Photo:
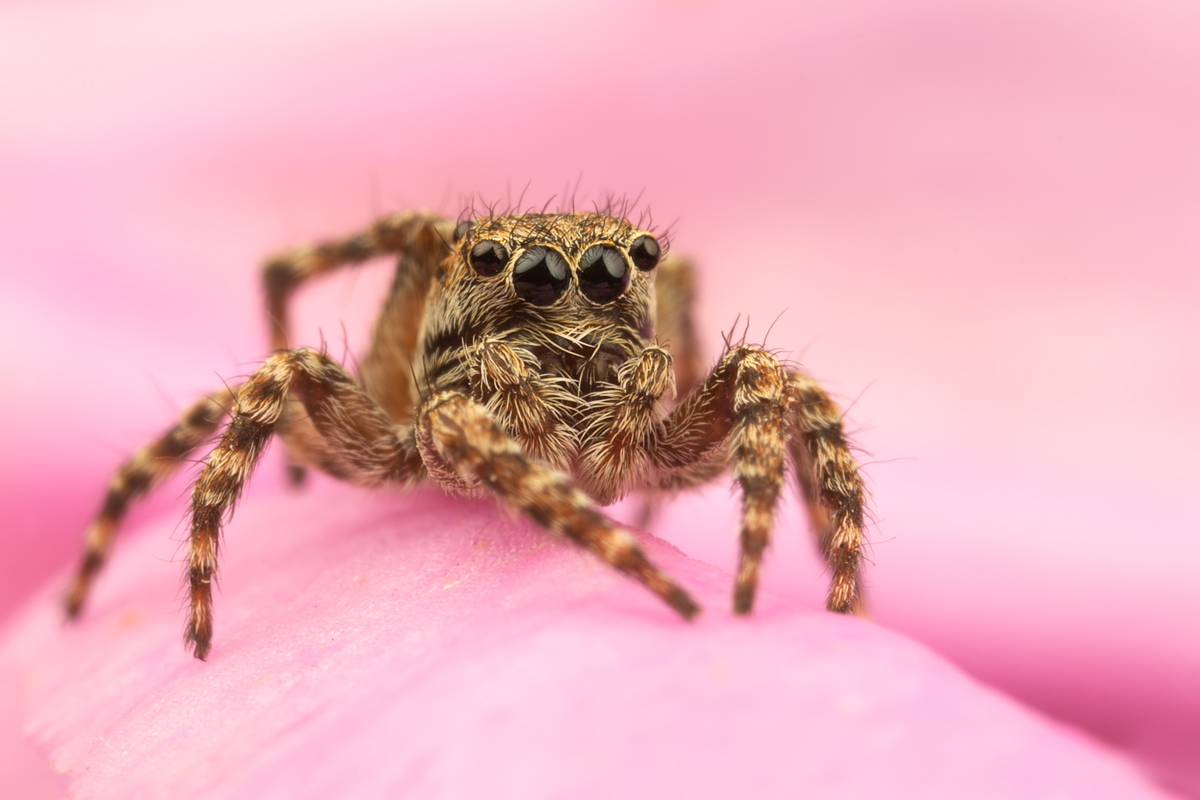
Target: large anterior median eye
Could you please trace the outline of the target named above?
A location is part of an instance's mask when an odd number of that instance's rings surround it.
[[[484,240],[473,246],[468,255],[468,262],[474,271],[481,276],[488,277],[499,274],[505,267],[509,259],[507,248],[497,242],[489,240]]]
[[[569,282],[569,268],[564,257],[554,250],[547,247],[538,246],[527,249],[517,261],[513,269],[512,284],[517,295],[534,305],[545,306],[552,304],[561,296]]]
[[[595,303],[602,304],[619,297],[628,288],[630,281],[630,273],[626,259],[615,247],[608,245],[600,245],[589,248],[580,259],[579,287],[583,294]]]

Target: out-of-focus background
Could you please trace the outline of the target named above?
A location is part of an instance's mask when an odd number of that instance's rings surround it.
[[[1167,787],[1200,798],[1200,585],[1200,532],[1196,520],[1200,401],[1200,10],[1190,3],[1078,2],[733,3],[727,2],[483,3],[139,2],[8,3],[0,8],[0,413],[4,422],[0,485],[0,616],[71,560],[110,471],[198,394],[251,369],[267,350],[255,267],[265,253],[318,237],[350,232],[380,212],[423,205],[455,216],[469,201],[588,206],[613,194],[638,200],[702,270],[700,326],[711,355],[737,317],[824,382],[847,407],[871,482],[876,516],[868,572],[874,620],[925,642],[985,682],[1126,751]],[[301,299],[301,338],[341,354],[364,342],[389,269],[383,264],[334,278]],[[692,555],[728,569],[734,564],[736,505],[725,483],[667,509],[655,531]],[[766,589],[819,602],[826,582],[790,503],[764,578]],[[134,513],[129,523],[180,510],[183,476]],[[266,467],[251,491],[277,491],[279,470]]]

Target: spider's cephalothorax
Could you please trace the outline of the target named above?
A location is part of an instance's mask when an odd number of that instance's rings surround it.
[[[668,493],[710,480],[731,466],[742,491],[741,556],[734,594],[734,610],[748,614],[789,460],[808,501],[815,533],[833,574],[826,607],[839,613],[859,610],[863,491],[835,404],[812,380],[784,367],[772,354],[758,347],[728,345],[712,370],[702,376],[691,317],[692,273],[686,262],[666,256],[654,235],[622,219],[598,213],[499,215],[457,224],[425,212],[386,216],[358,235],[292,251],[266,262],[264,276],[275,354],[244,382],[199,401],[165,436],[138,451],[114,476],[100,512],[87,531],[85,557],[67,596],[68,615],[77,615],[127,506],[215,432],[227,413],[232,418],[193,488],[188,560],[189,612],[186,640],[198,658],[206,658],[212,639],[211,588],[220,529],[270,437],[277,433],[286,444],[296,478],[309,466],[361,485],[409,484],[429,478],[458,493],[491,494],[551,531],[566,536],[647,587],[687,619],[700,610],[687,593],[647,560],[633,536],[596,509],[631,492]],[[396,276],[357,377],[316,349],[288,349],[289,297],[306,280],[334,268],[390,254],[400,258]]]

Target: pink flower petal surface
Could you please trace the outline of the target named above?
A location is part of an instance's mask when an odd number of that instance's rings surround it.
[[[612,194],[638,197],[702,273],[697,323],[710,359],[735,319],[822,381],[845,407],[869,477],[874,515],[867,578],[876,621],[934,649],[979,680],[1121,749],[1164,786],[1200,799],[1200,536],[1194,506],[1200,479],[1200,238],[1193,234],[1200,198],[1200,10],[1195,3],[1050,0],[904,0],[892,3],[605,0],[591,3],[245,0],[61,0],[0,4],[0,413],[0,614],[4,619],[78,554],[80,535],[113,468],[200,394],[252,370],[266,354],[256,263],[276,249],[354,230],[375,214],[422,205],[454,216],[477,200],[538,206],[568,194],[583,208]],[[348,360],[360,352],[390,276],[384,263],[330,278],[297,297],[296,340]],[[728,569],[733,565],[737,510],[725,481],[674,502],[653,531],[697,559]],[[762,580],[768,591],[816,607],[825,583],[797,508],[786,505]],[[0,675],[0,743],[17,761],[0,763],[0,776],[48,777],[24,734],[27,683]],[[183,475],[132,511],[126,531],[178,521]],[[280,481],[270,463],[256,477],[250,503]],[[178,638],[175,604],[155,610]]]
[[[402,498],[326,484],[292,497],[285,493],[247,499],[227,531],[214,651],[204,664],[181,648],[174,516],[149,524],[120,548],[80,622],[63,628],[54,592],[46,590],[10,623],[0,643],[0,664],[25,687],[27,733],[79,798],[579,797],[650,796],[709,797],[1164,798],[1118,756],[982,687],[919,645],[862,620],[838,617],[768,593],[751,619],[727,612],[731,578],[653,538],[645,539],[648,554],[695,592],[707,610],[695,624],[686,624],[646,592],[577,549],[482,503],[453,500],[435,492]]]

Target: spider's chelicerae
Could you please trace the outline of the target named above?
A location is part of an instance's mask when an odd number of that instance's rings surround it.
[[[553,533],[565,536],[648,588],[686,619],[700,610],[687,593],[647,559],[631,534],[596,509],[634,491],[661,493],[697,486],[732,468],[742,493],[741,554],[732,604],[738,613],[751,612],[762,558],[790,460],[808,503],[814,530],[832,574],[826,607],[837,612],[858,611],[864,491],[843,432],[841,412],[821,388],[762,348],[729,343],[713,369],[702,375],[691,313],[693,278],[687,262],[665,255],[655,236],[623,219],[600,213],[493,215],[460,224],[419,211],[385,217],[360,234],[285,253],[265,263],[264,279],[275,354],[246,380],[198,401],[163,437],[141,449],[115,473],[99,513],[87,531],[85,554],[65,600],[69,617],[77,615],[129,503],[166,476],[231,417],[193,488],[187,560],[188,612],[185,640],[198,659],[209,654],[213,629],[211,589],[221,528],[272,434],[284,440],[297,478],[307,466],[363,486],[406,485],[429,479],[462,494],[491,494]],[[288,303],[299,285],[330,270],[385,255],[398,256],[398,270],[357,376],[319,350],[288,348]]]

